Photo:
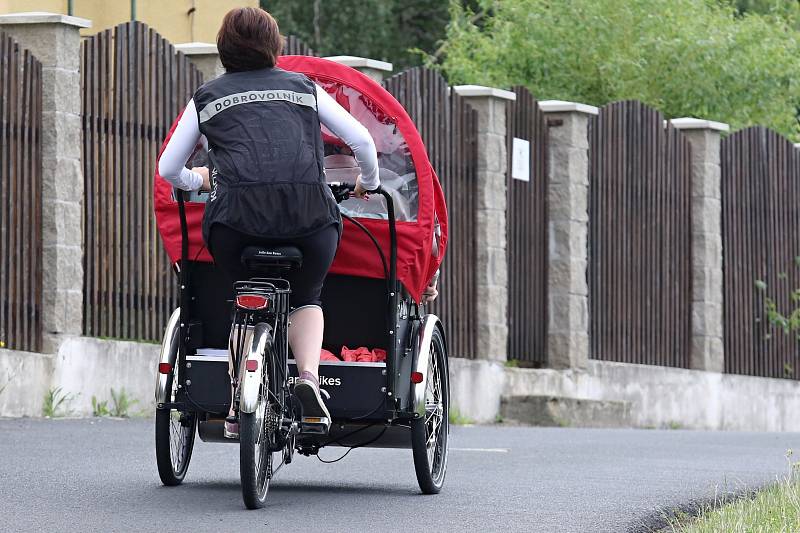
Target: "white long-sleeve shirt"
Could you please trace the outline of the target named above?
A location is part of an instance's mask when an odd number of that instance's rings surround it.
[[[361,183],[366,190],[374,190],[380,185],[377,155],[374,141],[366,128],[353,117],[322,88],[316,85],[317,106],[320,122],[350,147],[361,169],[362,174]],[[190,99],[182,116],[160,158],[158,169],[160,175],[174,186],[183,190],[192,191],[200,189],[204,183],[201,175],[186,168],[186,163],[193,153],[202,136],[199,127],[198,116],[194,101]]]

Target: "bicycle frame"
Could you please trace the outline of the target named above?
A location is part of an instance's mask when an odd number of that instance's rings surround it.
[[[286,333],[288,322],[290,285],[283,279],[255,278],[249,281],[235,282],[234,293],[237,299],[241,296],[253,296],[258,295],[265,299],[268,305],[264,310],[253,310],[241,307],[237,303],[233,327],[237,329],[236,335],[231,337],[237,340],[233,357],[237,395],[234,399],[243,413],[254,413],[258,406],[258,397],[262,381],[261,376],[265,364],[264,359],[267,339],[272,341],[275,352],[275,360],[270,362],[269,369],[275,371],[270,382],[272,395],[279,391],[285,392],[288,373],[288,338]],[[252,325],[254,327],[250,349],[245,353],[247,328]],[[284,407],[283,398],[275,398]],[[282,378],[278,383],[278,370]]]

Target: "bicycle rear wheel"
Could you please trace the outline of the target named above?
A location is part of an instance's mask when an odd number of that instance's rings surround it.
[[[252,350],[263,342],[264,349],[263,362],[260,369],[262,377],[257,406],[253,413],[240,412],[239,421],[240,449],[240,474],[244,504],[249,509],[262,508],[266,501],[269,485],[273,472],[273,455],[270,444],[274,439],[277,418],[271,406],[269,391],[270,381],[270,369],[274,362],[274,341],[270,328],[257,328],[257,333],[253,335],[251,343]]]

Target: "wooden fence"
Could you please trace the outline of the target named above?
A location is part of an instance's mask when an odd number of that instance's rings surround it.
[[[310,47],[297,37],[290,35],[286,37],[284,45],[283,54],[286,55],[297,55],[316,56],[316,54]]]
[[[36,351],[41,350],[42,316],[42,140],[42,70],[40,62],[9,37],[0,32],[0,343],[0,347],[19,350]]]
[[[446,81],[437,72],[423,68],[414,68],[384,80],[384,87],[394,95],[405,108],[421,133],[431,161],[441,181],[447,200],[449,219],[449,247],[440,278],[440,297],[431,307],[431,311],[443,317],[450,353],[454,356],[472,358],[476,357],[476,280],[473,269],[476,259],[476,237],[475,233],[477,149],[477,113],[454,91],[450,91]]]
[[[176,53],[172,45],[153,30],[138,22],[129,22],[86,39],[82,44],[83,108],[83,169],[85,181],[84,233],[85,237],[84,330],[85,335],[156,341],[160,339],[168,317],[177,304],[175,279],[157,233],[152,207],[152,183],[156,156],[172,122],[202,81],[201,75],[183,54]]]
[[[791,142],[778,134],[763,127],[754,127],[737,132],[721,142],[724,304],[723,308],[724,320],[725,372],[758,376],[800,379],[800,343],[792,336],[786,335],[769,325],[766,319],[764,293],[756,288],[757,281],[766,282],[768,295],[775,300],[783,313],[798,306],[798,302],[792,300],[792,294],[800,285],[800,264],[795,263],[800,254],[800,155]]]
[[[548,258],[547,213],[548,182],[547,155],[548,134],[546,121],[535,99],[525,87],[515,87],[516,101],[507,105],[507,150],[508,156],[507,215],[508,305],[508,359],[521,361],[527,365],[542,366],[546,363],[547,307],[547,266]],[[517,159],[527,151],[527,174],[520,165],[520,174],[514,178],[515,144],[522,147],[522,151],[516,155]]]
[[[176,304],[175,281],[159,241],[152,215],[152,172],[158,150],[175,116],[201,82],[200,74],[160,36],[139,22],[130,22],[99,34],[83,42],[84,124],[84,171],[86,183],[85,224],[86,229],[84,331],[86,335],[133,339],[157,340],[169,313]],[[475,297],[476,287],[473,269],[446,266],[475,264],[475,219],[477,151],[477,115],[458,94],[452,93],[443,78],[434,71],[420,68],[407,71],[385,81],[384,85],[406,108],[420,130],[447,195],[451,223],[449,256],[441,277],[442,295],[434,307],[445,316],[453,353],[467,358],[476,356]],[[288,54],[314,55],[313,51],[296,38],[288,37],[284,51]]]
[[[691,182],[690,145],[682,134],[670,125],[664,126],[664,117],[657,111],[635,100],[607,105],[590,124],[590,242],[589,267],[591,354],[595,359],[681,367],[688,367],[691,346],[691,298],[692,290],[691,249]]]

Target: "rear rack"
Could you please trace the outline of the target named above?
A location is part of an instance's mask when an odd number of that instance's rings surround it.
[[[288,281],[282,279],[264,278],[253,278],[252,280],[246,281],[238,281],[234,283],[234,293],[246,292],[251,293],[276,294],[288,294],[290,291],[290,286]]]

